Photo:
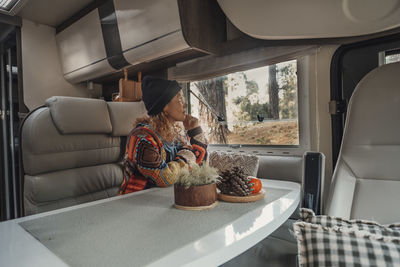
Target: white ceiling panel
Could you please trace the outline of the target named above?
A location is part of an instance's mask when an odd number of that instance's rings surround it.
[[[55,27],[59,25],[66,20],[93,1],[94,0],[31,0],[16,14],[23,18],[39,23]]]
[[[392,29],[400,26],[400,0],[297,0],[249,0],[245,1],[241,0],[217,0],[222,9],[231,22],[239,29],[243,32],[255,38],[272,40],[283,39],[322,38],[347,37],[370,34]]]

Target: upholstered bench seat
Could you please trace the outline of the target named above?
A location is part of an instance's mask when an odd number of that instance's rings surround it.
[[[29,114],[22,124],[21,143],[24,184],[24,203],[25,215],[33,214],[109,197],[115,196],[122,181],[122,167],[120,163],[124,152],[124,140],[131,130],[136,119],[145,114],[145,108],[142,102],[118,103],[108,103],[103,100],[57,96],[48,99],[45,106],[39,108]]]

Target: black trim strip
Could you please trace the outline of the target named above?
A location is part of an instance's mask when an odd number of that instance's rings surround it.
[[[89,66],[91,66],[103,61],[104,60],[107,58],[103,58],[98,60],[97,60],[92,63],[89,64],[74,70],[67,73],[64,73],[64,76],[69,74],[80,70]]]
[[[113,1],[109,0],[98,8],[104,43],[108,62],[114,69],[119,70],[127,66],[131,65],[125,58],[122,53],[122,48],[118,26],[117,18]]]
[[[342,73],[341,68],[343,55],[347,50],[345,46],[340,46],[335,52],[333,56],[331,61],[330,72],[330,86],[331,100],[339,101],[343,101],[342,90],[341,86],[342,78]],[[341,145],[343,131],[344,129],[344,113],[340,114],[331,114],[332,144],[332,165],[333,169],[335,168]]]
[[[0,22],[12,25],[19,27],[23,26],[22,25],[22,19],[21,17],[13,16],[8,15],[0,13]]]
[[[400,53],[400,48],[396,48],[388,51],[385,51],[385,56],[395,55]]]
[[[135,49],[142,46],[157,40],[173,34],[178,32],[182,30],[179,29],[174,31],[173,31],[160,36],[145,42],[138,45],[130,48],[124,51],[124,52],[131,51],[129,50]]]
[[[29,109],[26,105],[24,101],[24,92],[23,81],[23,77],[22,50],[22,38],[21,29],[20,27],[16,27],[16,41],[17,59],[18,79],[18,88],[19,108],[19,113],[28,113]]]

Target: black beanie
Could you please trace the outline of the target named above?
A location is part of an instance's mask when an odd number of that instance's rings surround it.
[[[145,76],[141,83],[142,93],[142,99],[148,112],[148,115],[153,116],[158,114],[162,112],[164,108],[177,94],[181,89],[178,83],[175,81],[166,80],[149,76]]]

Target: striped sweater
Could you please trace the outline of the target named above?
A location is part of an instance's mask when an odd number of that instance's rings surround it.
[[[156,186],[161,187],[165,187],[174,184],[182,168],[185,168],[187,164],[197,162],[195,163],[200,164],[207,159],[207,143],[202,132],[200,127],[188,131],[187,133],[191,146],[186,146],[179,144],[170,144],[166,142],[146,124],[140,124],[132,130],[128,137],[124,159],[124,177],[119,191],[119,195],[125,194]]]

